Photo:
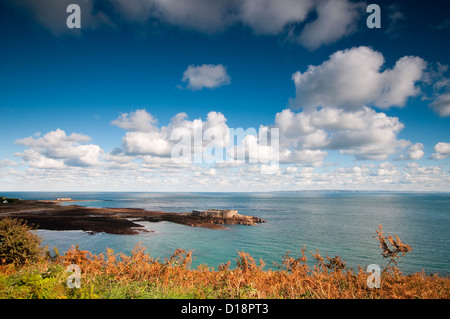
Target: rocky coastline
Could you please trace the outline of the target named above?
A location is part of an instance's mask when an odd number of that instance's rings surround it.
[[[200,227],[212,229],[226,229],[226,225],[246,225],[253,226],[266,221],[258,217],[243,215],[239,215],[233,218],[211,217],[197,216],[191,213],[176,213],[160,211],[148,211],[143,209],[131,208],[103,208],[87,207],[76,205],[60,205],[60,201],[56,200],[50,201],[28,200],[15,200],[11,202],[0,204],[0,218],[10,217],[22,219],[33,225],[38,229],[55,230],[80,230],[93,233],[98,233],[102,232],[112,234],[132,235],[147,231],[143,225],[138,223],[142,221],[153,222],[159,222],[166,221],[193,227]]]

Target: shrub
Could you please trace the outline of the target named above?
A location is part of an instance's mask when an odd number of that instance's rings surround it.
[[[20,265],[37,260],[41,252],[40,244],[41,242],[40,237],[31,232],[32,227],[22,220],[8,218],[0,219],[0,264],[11,264]]]

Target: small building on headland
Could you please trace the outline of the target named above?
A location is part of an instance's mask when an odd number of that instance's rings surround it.
[[[235,210],[220,210],[213,209],[209,210],[193,210],[192,213],[193,216],[210,217],[214,217],[229,218],[233,218],[237,216],[238,212]]]
[[[55,200],[60,201],[70,201],[73,199],[69,198],[58,198]]]

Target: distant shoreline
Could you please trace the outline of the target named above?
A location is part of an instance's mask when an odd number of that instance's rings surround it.
[[[99,201],[95,199],[63,199],[63,200],[58,199],[56,200],[39,200],[39,202],[46,203],[53,203],[57,204],[67,202],[78,202],[95,201]]]
[[[139,224],[140,221],[153,222],[167,221],[193,227],[200,227],[212,229],[226,229],[225,225],[232,224],[255,225],[266,221],[257,217],[251,216],[239,215],[239,217],[229,219],[218,217],[207,217],[195,216],[190,213],[175,213],[160,211],[148,211],[143,209],[133,208],[103,208],[87,207],[75,205],[60,205],[60,203],[67,202],[85,201],[83,200],[19,200],[15,199],[8,203],[0,204],[0,218],[10,217],[23,219],[29,223],[36,225],[37,229],[56,230],[81,230],[86,232],[131,235],[146,231],[143,225]]]

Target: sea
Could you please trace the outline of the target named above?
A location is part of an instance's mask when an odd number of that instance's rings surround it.
[[[346,262],[346,266],[356,271],[360,265],[364,270],[369,264],[378,264],[382,269],[389,261],[382,256],[376,234],[377,225],[382,225],[385,234],[397,235],[402,241],[412,246],[412,251],[398,260],[398,268],[404,273],[424,272],[428,274],[450,275],[450,193],[416,193],[337,191],[298,191],[300,192],[238,193],[160,193],[138,192],[3,192],[2,196],[25,199],[50,200],[62,197],[83,200],[72,204],[94,207],[137,208],[170,212],[190,212],[194,209],[235,209],[241,214],[257,216],[268,221],[254,226],[228,225],[228,229],[219,230],[185,226],[169,222],[139,222],[149,231],[134,235],[117,235],[102,233],[93,234],[81,231],[60,231],[36,230],[51,251],[55,246],[62,254],[74,245],[97,254],[105,252],[107,248],[129,255],[137,243],[145,246],[149,255],[163,261],[174,253],[176,249],[192,250],[194,258],[191,268],[204,264],[215,269],[221,264],[230,261],[230,268],[235,267],[238,253],[242,251],[250,254],[256,261],[263,260],[267,269],[278,270],[285,255],[297,258],[301,256],[301,249],[305,247],[309,266],[315,265],[311,252],[318,250],[322,256],[339,256]]]

